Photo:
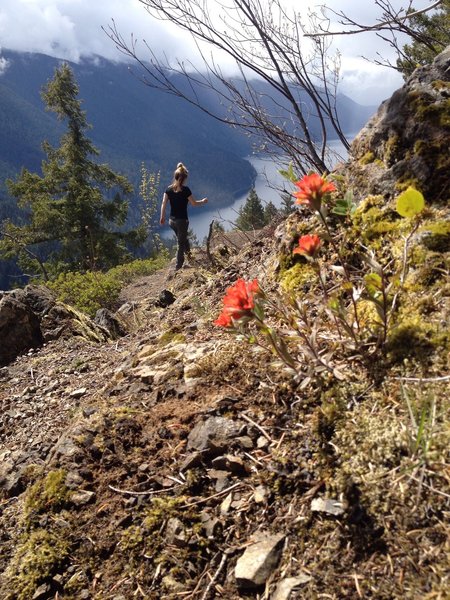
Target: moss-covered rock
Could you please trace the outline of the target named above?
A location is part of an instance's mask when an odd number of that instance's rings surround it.
[[[448,151],[448,141],[450,133],[450,101],[448,97],[450,65],[450,48],[446,49],[431,65],[417,69],[407,81],[404,86],[395,92],[392,97],[383,103],[376,114],[355,138],[351,148],[351,158],[347,164],[339,169],[339,174],[343,175],[358,199],[371,194],[380,194],[388,198],[392,196],[398,186],[404,189],[413,182],[415,187],[423,193],[428,203],[447,203],[450,192],[449,187],[450,155]]]
[[[70,545],[66,536],[58,535],[46,529],[39,528],[28,534],[24,534],[20,540],[12,560],[5,574],[6,579],[9,585],[9,592],[6,597],[9,600],[30,600],[41,583],[48,581],[50,577],[54,575],[67,558],[70,550]]]

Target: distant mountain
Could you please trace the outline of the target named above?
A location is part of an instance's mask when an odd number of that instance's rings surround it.
[[[190,185],[198,196],[207,195],[221,206],[230,203],[235,195],[250,187],[255,175],[253,168],[243,157],[251,151],[247,139],[236,131],[216,121],[179,99],[162,93],[145,86],[131,73],[126,65],[101,60],[95,63],[72,64],[88,121],[93,127],[89,135],[101,152],[100,160],[127,174],[136,186],[139,182],[140,165],[143,161],[149,170],[161,171],[162,180],[168,183],[178,161],[186,163],[191,172]],[[32,170],[38,170],[43,156],[39,146],[44,139],[56,144],[63,128],[52,113],[46,112],[40,94],[42,87],[52,76],[60,61],[40,54],[21,54],[3,51],[2,56],[9,61],[9,66],[0,79],[0,176],[3,183],[5,177],[17,174],[23,165]]]
[[[138,185],[140,165],[143,161],[150,170],[161,171],[163,183],[168,182],[177,161],[183,161],[191,171],[190,185],[198,196],[208,195],[211,201],[223,206],[232,202],[233,198],[251,188],[255,175],[254,168],[243,158],[251,152],[249,139],[241,132],[216,121],[185,101],[146,86],[132,73],[127,65],[99,59],[95,62],[72,64],[88,121],[93,127],[89,135],[101,152],[100,160],[129,176],[134,185]],[[40,147],[44,138],[56,145],[63,129],[53,113],[46,112],[40,94],[42,87],[52,76],[60,60],[40,54],[25,54],[3,51],[2,55],[10,64],[0,78],[0,195],[4,194],[4,181],[6,177],[14,177],[24,165],[31,170],[39,170],[43,155]],[[344,96],[339,96],[338,105],[344,131],[353,131],[360,128],[374,111],[371,107],[361,107]],[[206,104],[218,103],[214,95],[200,90]]]
[[[256,175],[254,168],[245,158],[252,151],[250,139],[240,130],[226,126],[185,101],[144,85],[126,64],[98,59],[94,61],[71,65],[80,89],[80,97],[92,128],[88,135],[100,152],[100,161],[127,175],[137,191],[140,183],[140,167],[143,162],[149,171],[161,171],[162,186],[168,184],[177,162],[183,161],[190,170],[189,184],[197,197],[208,196],[211,207],[221,207],[231,204],[237,196],[245,194],[252,186]],[[41,88],[53,77],[54,70],[62,61],[42,54],[24,54],[3,50],[1,54],[8,62],[8,66],[0,76],[0,223],[4,218],[17,217],[17,208],[14,200],[8,196],[4,180],[18,176],[22,167],[39,173],[43,154],[40,146],[45,139],[56,146],[65,128],[52,112],[47,112],[40,95]],[[338,105],[344,131],[359,130],[373,112],[373,108],[360,106],[344,96],[339,96]],[[211,91],[198,90],[199,99],[215,111],[225,110]],[[135,223],[138,217],[136,197],[130,201],[130,222]],[[270,90],[262,83],[258,83],[262,96],[270,96]],[[318,127],[311,120],[311,132],[318,132]]]

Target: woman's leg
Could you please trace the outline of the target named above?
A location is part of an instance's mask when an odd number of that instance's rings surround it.
[[[189,251],[190,247],[188,239],[188,231],[189,221],[184,219],[170,219],[169,222],[170,227],[172,228],[176,235],[178,245],[177,250],[176,265],[175,269],[178,270],[183,266],[184,260],[184,254]]]

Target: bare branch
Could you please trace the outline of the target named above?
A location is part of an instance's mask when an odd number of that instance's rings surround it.
[[[113,20],[111,26],[104,30],[120,51],[139,65],[142,70],[141,79],[145,84],[185,100],[221,122],[244,129],[254,142],[261,139],[265,153],[275,151],[291,160],[301,174],[313,168],[322,171],[328,171],[326,145],[330,133],[341,140],[346,148],[349,144],[340,125],[336,107],[339,61],[330,62],[328,56],[329,44],[317,39],[305,45],[301,41],[305,29],[295,12],[289,13],[283,6],[281,0],[270,0],[263,5],[259,0],[235,0],[219,2],[222,16],[214,19],[204,0],[139,0],[152,17],[173,23],[193,38],[203,64],[201,71],[191,63],[179,60],[174,64],[165,56],[159,57],[149,43],[143,42],[149,53],[147,61],[139,56],[135,37],[126,42]],[[209,46],[232,59],[236,64],[240,77],[226,77],[212,55],[208,57],[205,48]],[[202,93],[215,93],[219,100],[219,110],[206,101]]]
[[[323,31],[312,33],[305,33],[304,35],[311,38],[332,36],[351,35],[358,34],[363,32],[378,31],[385,29],[391,29],[392,26],[397,25],[421,14],[427,13],[442,4],[442,0],[438,0],[430,6],[410,13],[407,12],[401,17],[391,15],[388,19],[372,25],[367,25],[359,24],[349,18],[342,12],[337,12],[332,9],[325,7],[337,16],[338,16],[346,20],[339,23],[352,25],[357,28],[353,30],[331,31]],[[388,3],[389,9],[392,9],[390,3]]]

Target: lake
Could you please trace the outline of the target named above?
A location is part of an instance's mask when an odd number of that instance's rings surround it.
[[[240,207],[245,203],[249,192],[235,199],[230,206],[223,208],[214,208],[214,198],[208,197],[207,208],[199,207],[189,207],[189,214],[190,227],[194,232],[199,242],[203,243],[204,238],[208,235],[210,223],[214,220],[219,221],[226,230],[232,229]],[[254,186],[257,194],[264,205],[271,201],[278,208],[281,204],[279,189],[293,190],[293,186],[278,173],[280,167],[271,160],[255,156],[245,157],[256,168],[257,174]],[[340,140],[330,140],[328,146],[334,157],[333,165],[347,158],[347,153]],[[171,232],[166,230],[162,237],[171,237]]]

